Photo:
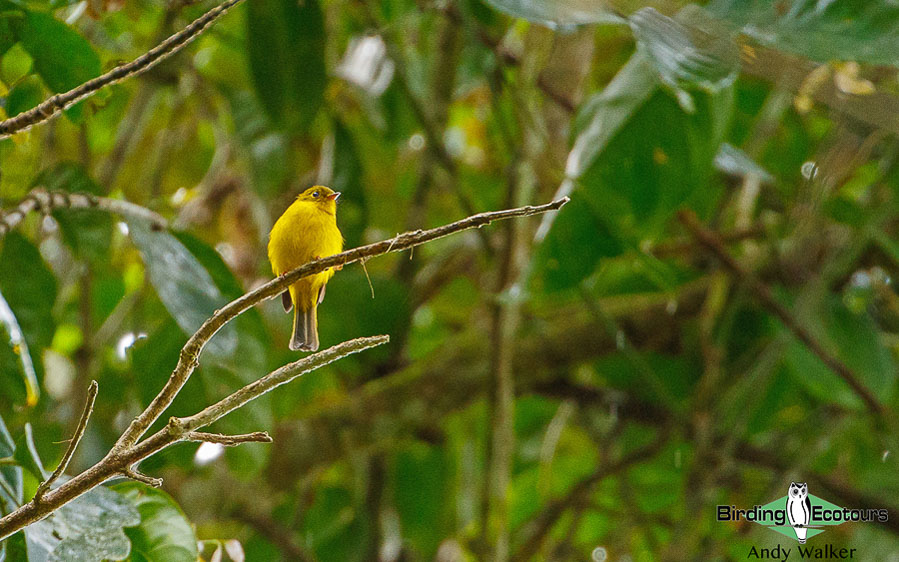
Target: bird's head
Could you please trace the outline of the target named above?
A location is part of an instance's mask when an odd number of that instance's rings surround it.
[[[314,186],[309,188],[299,195],[298,200],[310,202],[319,206],[325,211],[331,214],[335,214],[336,210],[336,203],[341,192],[336,192],[325,186]]]

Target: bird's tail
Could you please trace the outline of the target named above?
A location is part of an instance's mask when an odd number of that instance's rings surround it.
[[[294,311],[294,323],[292,335],[289,346],[291,350],[316,351],[319,347],[319,340],[317,330],[317,307],[314,303],[308,310],[302,310],[297,306]]]

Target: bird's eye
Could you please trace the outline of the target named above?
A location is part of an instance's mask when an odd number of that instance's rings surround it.
[[[316,191],[312,193],[313,197],[318,198],[320,196],[320,192],[318,191]]]

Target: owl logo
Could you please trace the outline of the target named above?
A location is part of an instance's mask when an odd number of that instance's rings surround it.
[[[808,491],[807,483],[803,482],[799,483],[795,482],[791,482],[788,493],[786,503],[786,511],[790,524],[794,528],[799,544],[805,544],[807,535],[807,528],[810,522],[811,514],[811,506]]]

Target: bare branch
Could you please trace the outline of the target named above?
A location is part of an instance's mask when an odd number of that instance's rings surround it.
[[[235,446],[243,443],[254,442],[270,443],[274,441],[267,432],[254,432],[249,434],[227,435],[213,433],[197,432],[192,431],[185,434],[183,440],[188,441],[215,443],[227,446]]]
[[[705,229],[692,211],[680,211],[679,219],[697,240],[701,244],[718,258],[722,264],[740,279],[752,292],[765,308],[778,317],[794,336],[798,339],[836,374],[845,381],[862,400],[871,412],[882,419],[886,419],[887,412],[883,406],[861,382],[855,372],[839,359],[828,351],[823,344],[804,327],[799,322],[788,309],[777,300],[768,286],[764,284],[737,262],[735,258],[729,253],[720,239],[713,233]]]
[[[85,432],[88,421],[93,411],[94,405],[98,391],[98,384],[96,380],[92,380],[88,390],[84,408],[79,422],[60,463],[54,471],[37,489],[34,497],[35,501],[39,502],[55,480],[65,472],[72,458],[77,447]]]
[[[58,191],[49,191],[43,188],[36,188],[29,193],[16,207],[0,216],[0,238],[17,226],[27,214],[33,211],[39,211],[47,215],[54,210],[63,208],[76,209],[98,209],[131,218],[135,218],[147,221],[155,228],[163,229],[167,228],[167,221],[161,216],[146,208],[127,201],[100,197],[85,193],[70,193]]]
[[[198,435],[212,439],[229,437],[193,432],[268,391],[305,373],[341,358],[387,342],[388,336],[374,336],[348,341],[283,367],[227,397],[215,405],[187,418],[172,418],[163,429],[138,444],[125,448],[112,450],[98,463],[54,489],[47,492],[40,501],[32,500],[11,513],[0,518],[0,541],[26,526],[47,516],[58,508],[111,478],[123,476],[157,487],[162,484],[161,479],[150,477],[139,472],[136,467],[140,461],[176,443],[192,440]],[[232,437],[240,442],[265,441],[267,436],[264,432]]]
[[[375,256],[404,250],[464,230],[484,226],[498,220],[535,215],[559,209],[568,201],[567,197],[546,204],[477,214],[455,222],[428,230],[418,230],[400,234],[393,238],[353,249],[338,254],[313,261],[282,275],[233,301],[219,310],[202,325],[189,339],[181,351],[178,363],[162,390],[139,416],[135,418],[116,444],[117,449],[125,448],[136,442],[171,403],[197,366],[200,353],[207,342],[228,322],[256,304],[279,295],[297,280],[333,267],[339,267]]]
[[[172,35],[151,50],[130,62],[117,66],[103,75],[92,79],[67,92],[55,95],[27,111],[0,122],[0,139],[7,138],[13,134],[27,130],[33,126],[54,118],[67,108],[108,86],[143,73],[180,50],[198,36],[217,19],[243,0],[227,0],[195,20],[180,31]]]

